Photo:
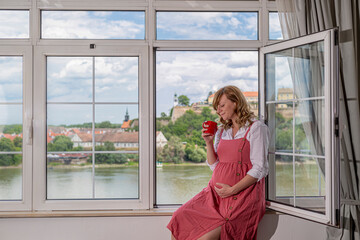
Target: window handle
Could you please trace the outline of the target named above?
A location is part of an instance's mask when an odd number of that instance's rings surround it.
[[[31,117],[27,117],[27,125],[28,125],[26,129],[26,137],[27,135],[26,141],[26,145],[32,145],[33,131],[33,119]]]

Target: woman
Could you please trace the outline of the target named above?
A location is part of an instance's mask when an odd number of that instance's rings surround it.
[[[177,210],[167,226],[172,233],[172,239],[182,240],[199,239],[222,239],[250,240],[256,239],[257,227],[265,212],[265,193],[264,178],[268,172],[268,164],[267,159],[269,132],[266,125],[255,119],[255,115],[251,112],[250,107],[241,91],[236,86],[226,86],[217,91],[214,97],[213,106],[220,118],[222,125],[214,136],[203,132],[202,136],[206,143],[207,149],[207,163],[213,171],[212,177],[207,187]]]

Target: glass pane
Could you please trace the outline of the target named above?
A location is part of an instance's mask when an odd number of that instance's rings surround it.
[[[267,104],[268,123],[270,134],[274,138],[270,142],[269,148],[269,152],[280,152],[293,153],[293,111],[292,102],[284,102],[280,104]]]
[[[299,207],[310,209],[314,211],[325,213],[325,195],[321,194],[325,192],[325,185],[323,181],[324,177],[323,172],[326,170],[319,167],[324,164],[324,159],[320,159],[303,157],[296,157],[295,174],[296,172],[296,187],[295,185],[296,193],[296,206]]]
[[[325,112],[325,100],[313,100],[311,101],[301,101],[295,104],[295,110],[295,152],[297,153],[310,155],[325,156],[325,118],[324,120]]]
[[[295,98],[293,93],[294,91],[292,76],[293,76],[291,69],[293,68],[292,50],[290,49],[277,52],[268,54],[266,54],[266,100],[268,101],[287,100]]]
[[[0,154],[0,200],[21,200],[22,198],[22,154]]]
[[[138,57],[123,57],[48,57],[47,85],[48,91],[47,116],[47,166],[48,170],[47,177],[47,199],[129,198],[138,198],[138,177],[139,124],[138,83]],[[107,151],[119,151],[127,151],[126,153],[107,153]],[[124,184],[130,186],[131,190],[122,188]]]
[[[269,12],[269,39],[272,40],[281,40],[283,39],[281,27],[278,13],[276,12]]]
[[[157,12],[157,39],[162,40],[258,40],[258,12]]]
[[[29,11],[27,10],[0,10],[0,23],[1,21],[0,30],[0,38],[29,38]]]
[[[195,194],[200,192],[204,187],[206,187],[211,177],[212,172],[208,166],[199,164],[194,166],[188,165],[180,165],[168,164],[164,165],[157,165],[157,204],[182,204],[192,198]]]
[[[293,205],[294,201],[294,190],[293,157],[291,156],[279,155],[269,154],[269,166],[272,172],[274,172],[275,176],[271,176],[275,179],[273,187],[269,187],[269,199],[278,202],[284,203],[289,205]]]
[[[95,129],[96,152],[97,151],[131,150],[130,151],[138,150],[139,146],[139,134],[138,105],[96,105],[95,111],[96,115],[95,120],[96,120]]]
[[[138,102],[138,57],[95,57],[95,98],[96,102],[114,102],[118,101],[127,102]]]
[[[41,11],[41,38],[62,39],[145,39],[145,11]]]
[[[22,92],[23,87],[22,86],[23,78],[22,73],[23,75],[22,62],[23,60],[21,56],[0,56],[0,73],[1,71],[0,80],[0,102],[22,102]]]
[[[22,121],[22,105],[13,105],[15,104],[9,105],[4,104],[0,106],[0,152],[22,152],[22,140],[23,136]],[[1,162],[0,166],[2,166]]]
[[[53,102],[92,102],[92,90],[93,68],[93,57],[47,57],[47,100]]]
[[[294,50],[295,58],[294,56],[295,78],[295,82],[294,86],[297,98],[304,98],[324,96],[324,86],[325,88],[324,79],[324,45],[323,41],[322,41],[296,47]]]
[[[157,204],[182,204],[188,200],[206,186],[211,177],[211,171],[205,163],[206,158],[205,143],[201,136],[202,122],[206,120],[215,121],[218,117],[212,106],[213,94],[220,88],[226,85],[234,85],[240,88],[252,106],[254,113],[257,114],[258,66],[258,53],[254,51],[156,51],[156,138],[157,182]]]
[[[95,161],[96,165],[95,170],[95,198],[139,198],[139,191],[138,185],[139,181],[139,172],[138,167],[139,157],[138,153],[122,153],[120,154],[100,153],[95,155]]]
[[[52,156],[48,155],[47,180],[47,199],[83,199],[92,198],[92,170],[91,165],[88,167],[74,167],[70,165],[66,165],[61,163],[59,166],[50,164],[52,161]],[[65,159],[70,157],[67,153],[61,154],[59,152],[59,156],[65,156]],[[85,159],[90,157],[88,155]]]
[[[92,150],[92,104],[47,104],[47,151],[51,152],[58,151],[75,151]]]

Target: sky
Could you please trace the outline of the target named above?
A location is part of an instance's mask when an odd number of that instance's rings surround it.
[[[257,17],[257,12],[157,12],[157,39],[162,40],[243,40],[258,40],[257,28],[258,24]]]
[[[95,114],[97,121],[110,120],[117,123],[122,122],[127,108],[131,119],[138,118],[138,70],[138,57],[84,57],[47,57],[47,91],[48,111],[48,124],[73,124],[91,120],[92,116],[90,105],[74,103],[91,103],[94,96],[95,102],[116,102],[113,106],[98,105]],[[206,100],[209,91],[215,91],[221,87],[230,84],[236,85],[244,91],[258,91],[258,51],[157,51],[156,56],[156,115],[160,116],[161,112],[168,114],[173,104],[174,94],[188,96],[191,103]],[[141,11],[120,12],[116,11],[42,11],[42,37],[52,39],[60,38],[79,39],[145,39],[145,14]],[[256,40],[258,36],[258,17],[256,12],[184,12],[180,13],[168,12],[158,12],[157,19],[157,39],[199,40],[210,39],[216,40],[223,39],[231,40],[246,39]],[[22,101],[22,94],[20,90],[22,85],[22,64],[21,57],[0,57],[0,69],[6,69],[0,77],[0,102]],[[29,36],[29,13],[25,11],[0,11],[0,20],[4,23],[0,27],[0,38],[25,38]],[[276,20],[276,16],[270,15],[271,28],[275,39],[281,37],[280,25]],[[21,117],[9,117],[20,113],[7,107],[7,118],[4,113],[0,119],[0,123],[7,122],[11,119],[21,119]],[[95,93],[93,93],[93,76],[95,80]],[[65,103],[69,103],[66,107],[55,103]],[[70,118],[65,118],[65,113],[69,114]]]

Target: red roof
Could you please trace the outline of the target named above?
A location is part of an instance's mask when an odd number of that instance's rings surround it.
[[[247,97],[258,97],[258,92],[256,91],[249,91],[247,92],[243,92],[244,96]]]
[[[127,120],[129,121],[124,121],[124,122],[121,127],[121,128],[126,129],[126,128],[130,128],[130,126],[131,120]]]
[[[3,134],[4,137],[9,139],[13,141],[16,137],[18,137],[22,138],[23,137],[22,134]]]

